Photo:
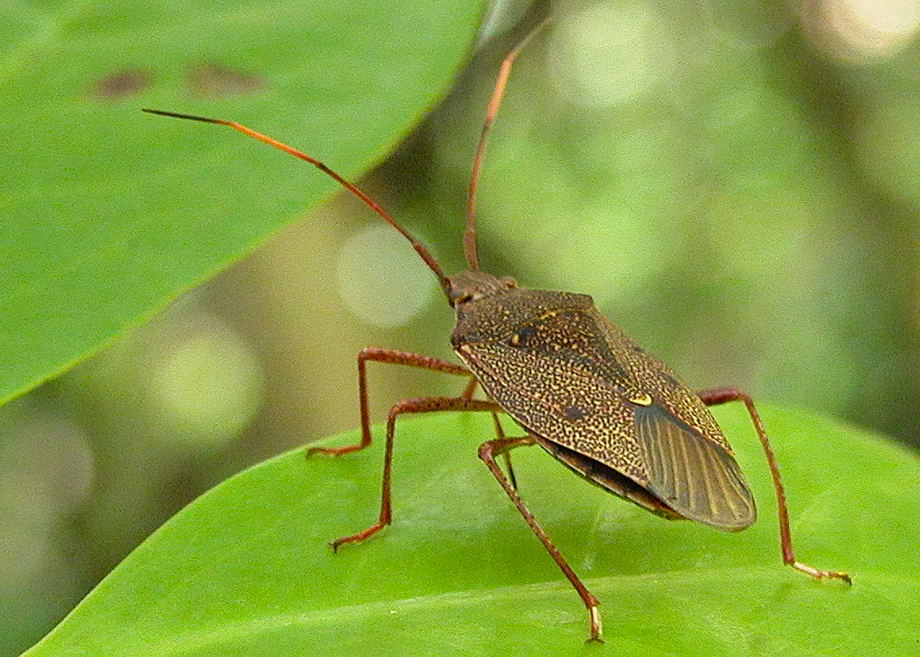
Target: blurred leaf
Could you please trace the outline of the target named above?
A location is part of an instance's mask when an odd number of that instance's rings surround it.
[[[0,403],[69,367],[163,307],[165,303],[250,251],[268,236],[338,189],[335,182],[301,162],[213,126],[186,124],[141,114],[138,108],[148,106],[235,119],[310,151],[351,179],[381,160],[446,90],[469,48],[480,18],[481,3],[473,0],[320,3],[310,2],[120,2],[43,6],[20,3],[0,16],[5,52],[0,94],[5,152],[1,171],[5,190],[0,208]]]
[[[345,547],[335,556],[326,544],[330,539],[362,529],[376,518],[382,445],[348,457],[305,460],[300,450],[272,459],[225,482],[182,511],[127,558],[30,655],[324,655],[567,654],[582,650],[587,631],[586,613],[576,595],[475,456],[475,446],[491,432],[484,418],[449,414],[400,423],[394,473],[394,525],[365,544]],[[619,655],[860,655],[870,645],[874,655],[907,655],[916,645],[920,596],[915,568],[920,492],[917,459],[882,438],[802,412],[767,410],[764,414],[785,473],[798,558],[814,565],[849,570],[855,585],[813,581],[781,565],[769,476],[750,424],[741,408],[716,409],[760,500],[760,522],[742,534],[724,534],[699,525],[665,522],[576,479],[536,447],[514,454],[523,496],[574,567],[604,604],[607,645],[587,647]],[[335,442],[357,441],[354,432]]]

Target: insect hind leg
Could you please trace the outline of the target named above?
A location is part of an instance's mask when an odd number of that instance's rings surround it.
[[[783,563],[816,579],[832,578],[842,580],[849,584],[853,582],[846,572],[821,570],[796,560],[792,543],[785,491],[775,456],[758,412],[750,395],[739,388],[715,388],[696,392],[697,396],[708,406],[712,406],[734,401],[740,401],[744,403],[761,443],[772,477],[778,508],[778,516]]]
[[[504,474],[495,460],[495,456],[507,454],[511,449],[535,444],[535,440],[529,436],[510,438],[501,437],[484,443],[479,447],[478,454],[502,487],[528,525],[536,535],[578,593],[587,608],[589,613],[590,629],[589,642],[603,642],[601,638],[601,621],[598,608],[599,601],[587,588],[573,570],[531,513],[517,492],[515,487]]]

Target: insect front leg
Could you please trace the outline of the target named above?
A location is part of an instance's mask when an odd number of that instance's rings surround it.
[[[312,447],[307,449],[307,456],[319,453],[336,456],[360,450],[371,444],[371,434],[367,388],[366,361],[373,361],[403,365],[451,374],[471,377],[471,381],[464,393],[465,399],[472,396],[476,381],[465,367],[451,362],[415,353],[383,348],[368,347],[361,350],[357,356],[359,387],[359,398],[362,435],[359,443],[338,448]]]
[[[774,453],[768,439],[762,422],[750,395],[738,388],[714,388],[695,393],[708,407],[734,401],[742,401],[745,405],[759,438],[771,472],[777,501],[782,554],[784,563],[816,579],[829,578],[841,579],[851,585],[851,577],[846,572],[821,570],[800,562],[795,557],[791,537],[785,491]]]
[[[501,408],[494,402],[460,398],[431,397],[403,400],[394,405],[389,412],[387,426],[380,511],[378,521],[366,529],[353,535],[340,538],[330,543],[335,552],[343,544],[362,542],[392,522],[391,499],[391,481],[393,442],[396,418],[400,415],[408,413],[420,413],[438,411],[482,411],[497,412]]]
[[[600,601],[587,589],[531,513],[517,492],[511,481],[504,476],[494,457],[500,454],[504,454],[517,447],[535,444],[535,440],[529,436],[516,438],[500,438],[483,443],[479,448],[478,454],[502,487],[528,525],[536,535],[578,593],[588,610],[590,623],[590,633],[588,641],[603,642],[601,638],[601,622],[598,606]]]

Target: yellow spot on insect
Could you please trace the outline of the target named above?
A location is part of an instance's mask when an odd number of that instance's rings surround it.
[[[638,395],[629,399],[631,403],[642,406],[650,406],[652,403],[652,398],[648,393],[642,393]]]
[[[519,334],[513,334],[510,340],[511,344],[515,346],[519,345],[521,339]]]

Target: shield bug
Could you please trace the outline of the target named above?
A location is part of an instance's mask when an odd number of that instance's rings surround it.
[[[725,531],[741,531],[757,518],[753,496],[726,438],[707,407],[734,401],[743,402],[759,437],[775,487],[783,563],[814,578],[835,578],[851,583],[846,572],[820,570],[797,560],[792,545],[785,494],[776,460],[752,398],[738,388],[718,388],[693,392],[664,363],[641,348],[596,309],[589,295],[519,287],[513,278],[490,275],[479,267],[475,228],[476,191],[485,147],[514,61],[526,38],[504,58],[489,104],[472,167],[463,248],[470,269],[448,277],[427,249],[365,193],[315,158],[236,122],[157,110],[146,112],[227,126],[316,166],[360,199],[405,237],[438,279],[457,319],[450,343],[463,365],[419,354],[391,349],[365,348],[357,356],[362,438],[358,444],[337,448],[310,447],[308,454],[341,455],[369,447],[371,438],[365,363],[374,361],[426,369],[468,378],[465,390],[458,397],[432,397],[402,400],[391,408],[387,421],[381,504],[377,522],[362,531],[333,541],[332,548],[368,539],[391,522],[391,467],[396,418],[403,414],[442,411],[486,411],[493,415],[497,436],[479,445],[479,456],[579,594],[589,613],[589,640],[602,640],[597,598],[586,587],[535,519],[518,493],[508,454],[517,447],[538,445],[578,475],[608,491],[665,518],[691,520]],[[499,412],[510,416],[523,431],[521,436],[505,437],[498,419]],[[485,399],[473,398],[477,385],[485,392]],[[496,463],[504,455],[508,476]]]

